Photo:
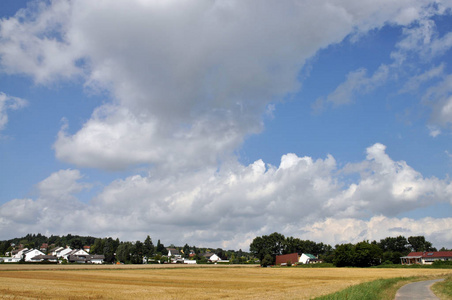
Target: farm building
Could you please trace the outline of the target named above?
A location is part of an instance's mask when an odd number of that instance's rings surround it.
[[[424,265],[425,264],[431,264],[435,261],[452,261],[452,251],[440,251],[436,252],[412,252],[410,253],[406,256],[401,257],[401,261],[402,265],[420,264]]]
[[[292,254],[278,255],[276,256],[276,260],[275,264],[278,265],[284,265],[288,264],[289,261],[290,263],[291,264],[300,263],[305,264],[318,263],[319,261],[314,255],[306,253],[302,253],[300,256],[298,253],[290,253]]]
[[[276,256],[276,260],[275,264],[278,265],[294,264],[299,262],[299,258],[298,253],[290,253],[292,254],[278,255]]]

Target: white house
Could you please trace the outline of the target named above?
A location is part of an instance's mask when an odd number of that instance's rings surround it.
[[[104,262],[105,256],[103,255],[91,255],[90,258],[90,262],[93,264],[102,264]]]
[[[221,259],[219,256],[214,253],[205,253],[201,255],[206,258],[208,261],[213,262],[220,262],[222,261]],[[224,262],[225,262],[227,261],[223,261]]]
[[[26,252],[30,249],[26,248],[22,248],[24,249],[21,249],[16,253],[13,255],[11,256],[14,258],[18,258],[20,260],[22,257],[25,251]]]
[[[62,249],[64,250],[57,251],[56,256],[59,258],[63,258],[67,259],[68,254],[73,251],[71,248],[67,247],[67,248]]]
[[[65,249],[64,247],[58,247],[54,248],[49,251],[51,255],[55,256],[59,256],[58,255],[61,251]]]
[[[196,260],[192,260],[184,259],[183,262],[185,264],[197,264]]]
[[[30,249],[32,250],[28,250],[24,252],[23,251],[24,259],[27,262],[31,262],[33,257],[40,255],[45,255],[44,253],[39,250],[35,249]]]
[[[438,261],[452,261],[452,251],[438,251],[434,252],[430,251],[432,252],[412,252],[407,255],[408,256],[401,257],[401,261],[402,265],[420,264],[424,265],[425,264],[433,264],[433,262]]]
[[[181,256],[180,251],[174,248],[167,248],[168,253],[167,255],[168,257],[181,258]]]
[[[58,260],[56,256],[48,255],[38,255],[32,258],[31,259],[32,262],[41,262],[45,261],[48,262],[52,262],[57,263]]]
[[[314,255],[306,253],[302,253],[302,254],[299,259],[299,263],[300,262],[304,264],[308,264],[317,263],[318,261],[317,257],[314,256]]]

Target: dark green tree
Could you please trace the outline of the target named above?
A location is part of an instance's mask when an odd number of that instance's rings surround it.
[[[346,244],[336,245],[334,253],[333,264],[337,267],[353,266],[354,248],[353,244],[348,243],[350,244]]]
[[[123,242],[117,247],[116,252],[116,260],[123,263],[127,264],[131,262],[131,253],[133,246],[130,242]]]
[[[147,258],[151,257],[154,253],[154,246],[152,242],[152,240],[149,235],[148,235],[144,242],[144,253],[143,253]]]
[[[161,255],[167,255],[168,252],[165,247],[160,241],[159,239],[156,247],[156,252],[160,254]]]
[[[250,252],[257,258],[261,261],[261,265],[263,260],[267,254],[271,255],[273,261],[275,261],[276,255],[281,255],[284,247],[285,240],[285,236],[276,232],[267,236],[265,235],[261,237],[256,237],[250,245]]]
[[[414,252],[431,251],[436,251],[436,249],[432,247],[432,243],[426,241],[424,236],[412,236],[408,238],[408,241],[411,246],[411,247]]]
[[[352,252],[353,257],[352,260],[352,266],[359,267],[367,267],[379,265],[381,263],[382,251],[376,244],[372,244],[366,241],[356,243]]]
[[[388,237],[384,239],[381,239],[378,245],[382,250],[384,252],[398,252],[407,254],[410,252],[409,243],[407,239],[405,237],[401,236],[396,236],[398,237]]]
[[[273,265],[275,261],[273,257],[271,256],[273,255],[267,254],[266,254],[263,259],[262,258],[261,265],[264,267],[266,267],[270,265]]]
[[[182,250],[183,252],[183,257],[185,258],[189,258],[190,252],[190,248],[188,244],[186,243],[183,248]]]

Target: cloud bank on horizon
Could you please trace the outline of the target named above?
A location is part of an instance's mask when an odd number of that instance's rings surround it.
[[[452,218],[428,213],[415,218],[402,215],[407,211],[452,210],[452,184],[445,173],[432,172],[427,176],[402,159],[393,159],[387,152],[392,144],[374,140],[359,151],[366,151],[366,157],[338,162],[334,154],[310,156],[295,155],[289,146],[277,165],[257,157],[247,164],[241,157],[251,136],[262,136],[270,149],[273,145],[266,128],[274,121],[284,122],[284,115],[278,115],[278,108],[286,102],[309,102],[307,108],[314,117],[326,123],[332,114],[340,115],[342,107],[358,106],[380,91],[387,91],[387,95],[407,95],[412,100],[401,108],[406,117],[416,109],[423,117],[411,117],[410,122],[422,122],[425,139],[436,141],[443,157],[442,165],[450,163],[448,149],[452,116],[452,73],[448,66],[452,45],[450,26],[452,1],[189,1],[33,1],[16,13],[0,19],[0,72],[7,83],[0,85],[0,131],[3,154],[14,151],[14,140],[21,140],[18,122],[11,121],[27,110],[39,121],[43,99],[37,100],[36,91],[42,89],[61,102],[59,90],[78,88],[80,99],[70,99],[72,111],[55,108],[51,113],[63,122],[41,134],[54,140],[42,147],[53,155],[52,167],[39,166],[47,172],[46,178],[35,184],[33,195],[1,199],[0,216],[1,239],[32,232],[51,234],[71,233],[119,237],[125,240],[143,239],[148,234],[165,242],[247,249],[254,236],[275,232],[333,244],[402,235],[424,235],[437,246],[452,247]],[[359,48],[363,41],[391,29],[399,32],[391,34],[392,43],[386,57],[369,57],[369,65],[348,66],[341,81],[329,91],[320,85],[315,98],[299,99],[308,80],[314,76],[323,53],[337,47]],[[79,112],[77,105],[90,97],[100,99],[94,106]],[[98,190],[85,201],[79,195],[97,186]],[[3,177],[14,174],[13,167],[5,164]],[[332,64],[324,74],[341,69]],[[414,143],[409,151],[418,150]]]

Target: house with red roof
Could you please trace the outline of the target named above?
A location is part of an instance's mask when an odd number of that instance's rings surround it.
[[[412,252],[410,253],[406,256],[401,257],[401,261],[402,265],[420,264],[424,265],[425,264],[433,264],[434,261],[452,261],[452,251],[440,251],[434,252],[430,251],[432,252]]]
[[[275,265],[286,265],[290,263],[290,264],[294,264],[298,263],[307,264],[320,262],[314,255],[306,253],[302,253],[300,256],[298,253],[290,253],[292,254],[278,255],[276,257]]]

